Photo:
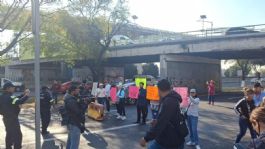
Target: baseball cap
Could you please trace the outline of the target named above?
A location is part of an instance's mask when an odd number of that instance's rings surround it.
[[[4,84],[3,89],[5,90],[11,87],[16,87],[10,82],[8,82]]]
[[[196,93],[196,89],[192,89],[191,88],[190,93]]]

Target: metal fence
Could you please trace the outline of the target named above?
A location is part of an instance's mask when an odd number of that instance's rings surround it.
[[[162,34],[162,33],[158,35],[142,36],[139,39],[135,40],[134,40],[133,44],[155,43],[158,42],[176,41],[181,40],[190,40],[195,39],[210,38],[231,36],[238,35],[258,34],[265,33],[265,24],[259,24],[257,25],[251,25],[245,26],[231,27],[213,28],[201,30],[190,31],[186,32],[180,32],[173,35],[166,35]]]

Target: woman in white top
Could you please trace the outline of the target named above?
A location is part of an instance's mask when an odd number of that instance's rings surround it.
[[[190,92],[190,96],[188,100],[189,105],[187,111],[187,115],[188,115],[187,119],[190,135],[190,141],[186,144],[190,146],[194,146],[197,148],[195,149],[200,149],[199,142],[198,132],[197,129],[198,125],[199,109],[199,104],[200,100],[197,96],[196,90],[195,89],[191,89]]]
[[[106,96],[106,92],[104,87],[103,89],[104,85],[103,84],[99,84],[99,88],[97,89],[97,93],[96,98],[98,103],[104,105],[105,104]]]

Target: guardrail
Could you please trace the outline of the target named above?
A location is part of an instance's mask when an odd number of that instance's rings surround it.
[[[265,24],[259,24],[257,25],[240,26],[236,27],[226,27],[209,29],[209,28],[202,30],[198,30],[185,32],[181,32],[177,33],[174,35],[163,35],[162,33],[159,35],[155,35],[140,37],[139,39],[132,41],[134,42],[129,44],[141,44],[148,43],[163,42],[170,41],[187,40],[203,38],[209,38],[230,36],[237,35],[251,34],[256,33],[256,34],[261,33],[265,33]]]

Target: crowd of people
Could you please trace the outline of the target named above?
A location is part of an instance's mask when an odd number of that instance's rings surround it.
[[[251,144],[248,148],[249,149],[264,149],[265,143],[264,136],[262,136],[260,130],[260,126],[256,126],[259,125],[260,121],[264,121],[264,118],[257,119],[257,115],[262,114],[262,109],[264,109],[265,107],[265,92],[261,90],[263,90],[263,88],[259,82],[255,82],[253,89],[251,88],[244,88],[243,93],[244,91],[244,98],[238,101],[234,108],[236,113],[239,117],[239,132],[236,138],[234,147],[236,148],[240,142],[245,135],[248,128],[252,139]],[[263,142],[261,141],[257,142],[256,140],[259,135],[259,140],[262,140],[263,137]]]
[[[148,149],[183,149],[186,137],[189,133],[189,141],[185,144],[188,146],[193,146],[197,149],[200,149],[199,135],[198,133],[199,111],[200,98],[198,96],[196,89],[189,89],[188,105],[183,113],[181,105],[183,99],[177,92],[173,91],[170,82],[164,79],[156,85],[158,89],[160,100],[150,100],[150,107],[152,115],[152,119],[150,129],[140,141],[140,145],[144,147],[148,145]],[[265,92],[262,91],[262,87],[260,83],[255,83],[254,88],[244,88],[244,98],[237,103],[234,108],[239,117],[239,132],[236,138],[234,147],[238,147],[241,140],[246,133],[249,128],[252,139],[248,149],[264,149],[265,143],[265,101]],[[61,108],[62,120],[62,125],[66,125],[68,132],[68,137],[66,145],[66,149],[79,149],[80,135],[86,131],[85,124],[86,113],[90,100],[86,100],[88,96],[84,86],[85,84],[80,85],[71,85],[64,97],[64,104]],[[6,83],[3,87],[4,92],[1,96],[0,109],[0,114],[3,115],[3,121],[6,128],[6,149],[12,149],[22,149],[22,135],[18,117],[20,110],[20,105],[24,103],[29,97],[30,92],[28,89],[20,96],[12,96],[16,89],[12,83]],[[117,100],[112,104],[115,104],[117,112],[117,119],[126,120],[126,113],[125,104],[126,92],[123,84],[114,85],[107,82],[105,84],[101,83],[99,84],[95,94],[95,102],[105,107],[106,112],[110,112],[111,102],[111,88],[117,88],[116,96]],[[40,110],[42,126],[41,131],[43,136],[49,134],[48,128],[51,117],[51,105],[57,102],[58,90],[57,82],[51,87],[52,92],[46,85],[41,88],[40,98],[41,108]],[[144,82],[140,82],[138,98],[136,104],[136,111],[137,115],[136,124],[146,125],[147,120],[149,100],[147,98],[147,93]],[[214,81],[209,81],[208,86],[208,97],[210,105],[214,105],[214,96],[215,92]]]

